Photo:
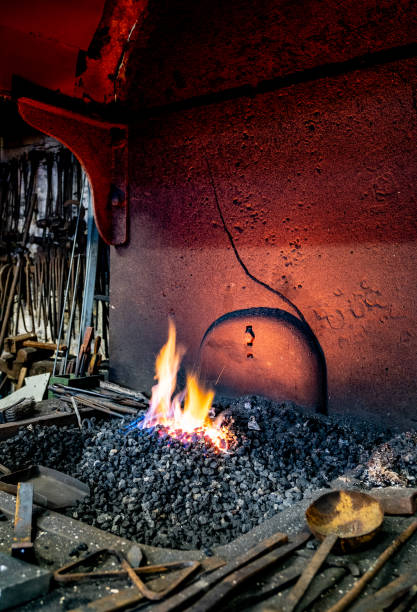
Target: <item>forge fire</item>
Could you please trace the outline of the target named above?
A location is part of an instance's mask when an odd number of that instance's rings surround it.
[[[156,359],[156,374],[157,384],[153,386],[149,408],[145,415],[130,425],[129,429],[136,427],[143,429],[149,429],[160,425],[159,434],[164,437],[169,436],[189,444],[203,438],[213,444],[215,448],[222,452],[227,451],[234,441],[233,434],[224,422],[224,415],[220,414],[212,419],[212,404],[215,394],[213,390],[205,390],[199,382],[197,375],[188,373],[186,379],[186,387],[184,391],[176,393],[177,375],[185,348],[176,346],[176,330],[173,321],[169,319],[169,333],[167,342],[162,348]]]

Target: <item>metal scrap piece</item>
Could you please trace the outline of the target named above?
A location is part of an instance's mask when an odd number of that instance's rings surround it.
[[[31,562],[34,558],[34,551],[32,539],[32,522],[33,500],[33,483],[21,482],[18,485],[17,491],[15,515],[14,532],[11,551],[12,557]]]
[[[0,552],[0,610],[6,610],[41,596],[48,591],[51,575],[49,571],[39,567],[25,563],[6,554]]]

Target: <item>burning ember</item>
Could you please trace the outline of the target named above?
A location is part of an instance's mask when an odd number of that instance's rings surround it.
[[[209,416],[215,394],[214,390],[206,390],[200,384],[196,375],[192,374],[187,374],[185,390],[174,396],[177,382],[177,376],[181,360],[186,349],[176,346],[176,331],[174,323],[170,319],[169,326],[168,340],[157,356],[155,367],[157,384],[153,386],[149,408],[142,421],[138,423],[138,428],[152,428],[158,425],[162,427],[160,431],[161,435],[167,434],[186,443],[202,438],[208,440],[219,450],[223,452],[227,451],[233,439],[233,435],[223,423],[224,415],[220,415],[213,419]]]

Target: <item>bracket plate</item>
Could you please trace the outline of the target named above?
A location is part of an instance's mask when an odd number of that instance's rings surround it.
[[[73,152],[85,169],[91,184],[94,215],[98,231],[105,242],[110,245],[121,245],[126,243],[128,239],[127,219],[128,215],[128,125],[102,121],[28,98],[19,98],[18,105],[20,115],[28,124],[60,141]]]

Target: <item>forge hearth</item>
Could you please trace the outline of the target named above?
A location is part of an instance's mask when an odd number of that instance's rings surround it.
[[[266,395],[288,401],[292,401],[301,406],[315,407],[316,412],[327,413],[327,375],[325,358],[318,340],[305,320],[285,310],[268,308],[251,308],[236,311],[226,314],[212,324],[203,337],[199,354],[199,365],[203,380],[220,395],[229,394],[243,396],[250,394]]]
[[[350,471],[364,487],[397,484],[414,485],[417,475],[416,434],[394,434],[387,430],[378,430],[367,423],[353,422],[315,415],[306,415],[291,407],[279,406],[258,398],[247,398],[229,405],[230,425],[236,434],[237,446],[228,453],[220,453],[202,440],[184,445],[168,436],[162,429],[126,432],[127,422],[99,422],[92,418],[82,431],[75,427],[47,428],[37,427],[30,431],[23,430],[13,438],[3,442],[0,451],[0,462],[12,464],[18,469],[32,462],[54,467],[80,479],[90,486],[92,496],[68,511],[69,515],[113,533],[155,546],[186,549],[206,549],[228,542],[310,495],[317,489],[328,486],[331,480]],[[248,429],[248,423],[252,416],[260,429]]]

